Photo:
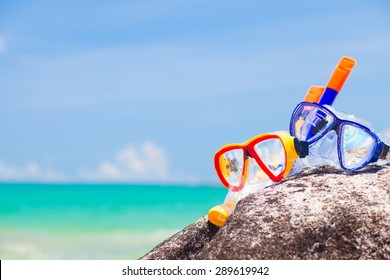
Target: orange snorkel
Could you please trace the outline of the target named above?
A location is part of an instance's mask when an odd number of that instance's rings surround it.
[[[314,102],[318,103],[322,105],[332,105],[337,95],[341,90],[345,82],[352,70],[357,61],[349,57],[342,57],[339,62],[331,76],[325,88],[320,86],[311,86],[308,91],[303,101],[310,102]]]

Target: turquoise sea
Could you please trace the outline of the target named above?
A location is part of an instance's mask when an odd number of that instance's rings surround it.
[[[98,184],[9,184],[1,183],[0,188],[0,259],[137,259],[145,254],[161,242],[207,213],[211,207],[222,202],[226,194],[226,190],[222,187],[204,186],[178,186]]]

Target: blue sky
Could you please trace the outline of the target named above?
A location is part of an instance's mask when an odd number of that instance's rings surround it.
[[[0,8],[0,181],[66,181],[174,182],[197,183],[217,182],[212,161],[215,150],[228,143],[242,142],[260,133],[287,129],[291,112],[304,95],[310,85],[324,85],[341,56],[351,56],[358,62],[335,103],[337,109],[354,114],[371,122],[378,132],[390,131],[390,5],[385,1],[265,1],[63,1],[32,0],[28,1],[13,1],[1,0]]]

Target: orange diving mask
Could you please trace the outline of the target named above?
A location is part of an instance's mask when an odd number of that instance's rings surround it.
[[[214,156],[214,163],[215,169],[220,180],[225,187],[233,190],[231,191],[239,191],[244,187],[245,183],[256,183],[252,180],[259,180],[267,177],[274,182],[278,182],[288,175],[295,161],[299,157],[306,157],[308,153],[308,145],[306,141],[301,141],[285,132],[275,132],[273,133],[265,133],[254,137],[242,144],[230,144],[222,147]]]

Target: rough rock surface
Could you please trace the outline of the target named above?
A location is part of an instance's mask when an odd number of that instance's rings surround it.
[[[358,172],[349,173],[330,167],[307,170],[263,191],[248,196],[239,202],[235,211],[223,227],[217,228],[208,222],[206,215],[159,245],[141,259],[390,259],[390,165],[385,166],[371,166]]]

